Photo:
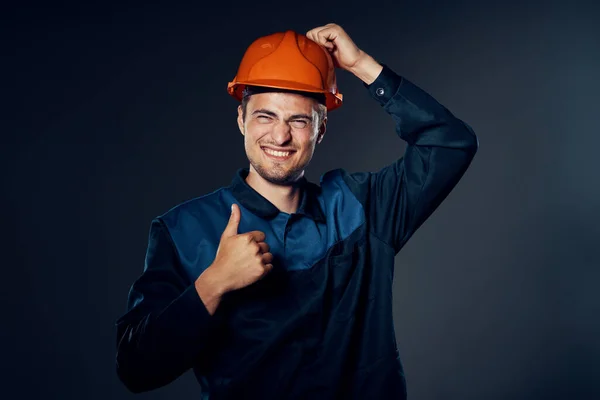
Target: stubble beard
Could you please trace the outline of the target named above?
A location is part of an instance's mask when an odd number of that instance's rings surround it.
[[[299,166],[289,169],[281,165],[281,163],[274,162],[275,167],[268,167],[261,163],[251,158],[249,160],[251,165],[263,179],[271,183],[279,185],[288,185],[294,183],[303,170],[303,166]]]

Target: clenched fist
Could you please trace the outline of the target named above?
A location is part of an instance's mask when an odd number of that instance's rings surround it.
[[[264,277],[272,268],[273,255],[269,251],[269,246],[265,241],[265,234],[260,231],[253,231],[238,235],[238,229],[241,216],[241,212],[237,204],[233,204],[230,219],[222,234],[213,264],[209,267],[214,269],[215,275],[219,276],[225,291],[231,291],[245,287]]]
[[[306,33],[307,37],[327,49],[332,56],[335,66],[347,70],[351,70],[363,56],[363,52],[351,39],[341,26],[331,23],[324,26],[317,27],[312,29]]]
[[[366,83],[371,84],[381,72],[383,68],[376,60],[358,47],[342,27],[333,23],[329,23],[309,30],[305,35],[310,39],[326,49],[331,55],[335,67],[341,68],[352,73]]]

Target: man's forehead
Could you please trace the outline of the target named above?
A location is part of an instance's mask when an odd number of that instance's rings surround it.
[[[269,92],[265,93],[258,93],[251,96],[248,104],[250,109],[252,110],[264,108],[272,109],[273,111],[291,113],[300,112],[311,113],[314,109],[316,100],[299,94],[278,92]]]

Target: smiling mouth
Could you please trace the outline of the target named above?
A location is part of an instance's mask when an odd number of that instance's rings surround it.
[[[262,149],[269,157],[280,160],[284,160],[290,157],[296,151],[280,151],[269,149],[271,148],[262,147]]]

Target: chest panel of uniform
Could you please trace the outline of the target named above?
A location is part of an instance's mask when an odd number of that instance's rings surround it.
[[[223,231],[229,220],[231,204],[235,203],[239,205],[241,212],[241,219],[237,233],[244,233],[256,230],[264,232],[271,252],[274,256],[274,267],[280,270],[291,271],[309,269],[325,256],[329,249],[346,238],[364,222],[364,214],[361,205],[341,179],[330,179],[323,185],[321,194],[317,200],[325,216],[325,221],[317,221],[306,215],[281,213],[270,219],[261,218],[239,203],[229,190],[223,189],[210,195],[210,197],[191,203],[187,207],[172,213],[165,217],[168,226],[185,273],[192,283],[214,260]]]

